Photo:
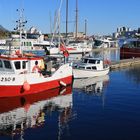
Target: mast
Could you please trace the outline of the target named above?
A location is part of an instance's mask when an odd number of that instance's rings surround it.
[[[87,20],[85,18],[85,38],[87,34]]]
[[[68,0],[66,0],[66,38],[67,40],[68,32]]]
[[[17,9],[17,10],[19,13],[19,20],[16,21],[17,25],[15,29],[14,27],[14,30],[18,31],[20,36],[19,40],[20,38],[20,53],[23,54],[22,49],[22,32],[24,31],[23,27],[24,29],[25,23],[26,23],[28,22],[24,20],[23,17],[23,13],[24,9]]]
[[[77,39],[78,33],[78,0],[76,0],[76,32],[75,36]]]

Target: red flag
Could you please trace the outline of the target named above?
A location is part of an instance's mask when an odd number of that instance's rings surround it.
[[[66,48],[62,42],[60,45],[60,51],[62,51],[66,50]]]
[[[60,51],[63,51],[63,55],[66,57],[70,56],[69,55],[69,53],[67,49],[63,43],[61,43],[60,46]]]
[[[69,56],[69,52],[66,50],[64,50],[63,53],[64,56],[67,57]]]

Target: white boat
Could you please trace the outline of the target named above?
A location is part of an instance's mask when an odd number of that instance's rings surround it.
[[[118,47],[118,45],[117,40],[113,40],[110,38],[96,38],[94,41],[93,49],[94,48],[107,48]]]
[[[55,44],[49,41],[37,41],[39,42],[35,42],[34,45],[35,49],[37,47],[41,48],[40,47],[45,50],[46,55],[56,55],[60,53],[60,49],[59,48],[55,46]]]
[[[92,57],[84,57],[81,62],[74,64],[73,65],[73,72],[74,78],[81,78],[94,77],[101,76],[105,75],[109,73],[109,69],[110,69],[109,65],[103,63],[105,62],[101,59]]]
[[[92,43],[85,40],[80,41],[82,40],[77,40],[75,41],[69,41],[69,43],[70,44],[66,45],[67,51],[70,53],[68,54],[72,54],[85,53],[93,51],[92,50]],[[61,47],[60,50],[61,52]]]
[[[3,51],[1,50],[5,51],[9,51],[9,49],[13,50],[14,51],[21,49],[20,48],[21,45],[22,47],[23,52],[29,52],[35,54],[39,53],[38,52],[42,54],[42,55],[46,55],[44,54],[48,55],[59,54],[60,50],[59,48],[54,45],[55,44],[48,41],[41,40],[35,39],[29,39],[27,38],[21,39],[21,42],[19,36],[16,37],[18,38],[15,38],[7,39],[5,45],[0,45],[0,50]]]

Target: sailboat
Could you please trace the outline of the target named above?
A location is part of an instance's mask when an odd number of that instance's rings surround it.
[[[69,54],[82,54],[82,53],[84,54],[92,51],[92,46],[93,46],[92,42],[90,42],[86,40],[82,39],[78,39],[78,0],[76,0],[76,11],[75,9],[76,13],[76,18],[75,16],[76,20],[75,18],[76,24],[75,22],[76,26],[75,33],[74,32],[75,39],[70,41],[67,41],[69,43],[66,45],[67,50]],[[67,32],[68,24],[67,26],[68,22],[68,0],[67,0],[66,7],[66,40],[67,40]]]

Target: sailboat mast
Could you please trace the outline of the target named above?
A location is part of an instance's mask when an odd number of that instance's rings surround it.
[[[87,20],[85,18],[85,38],[87,34]]]
[[[76,0],[76,34],[75,36],[77,39],[78,35],[78,0]]]
[[[66,38],[67,40],[68,32],[68,0],[66,0]]]

